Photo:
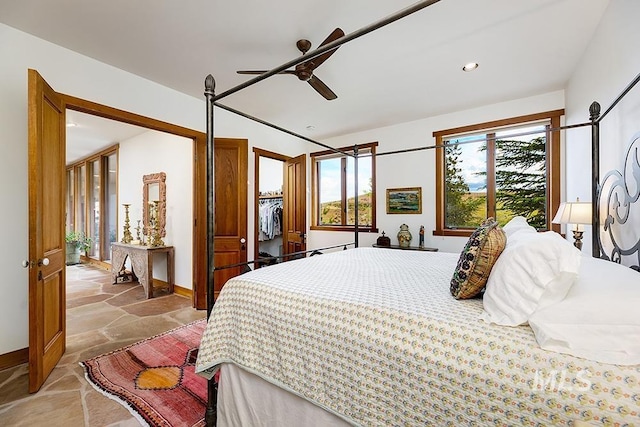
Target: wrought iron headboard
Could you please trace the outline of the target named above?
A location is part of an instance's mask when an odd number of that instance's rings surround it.
[[[612,170],[605,175],[599,190],[598,204],[599,216],[603,221],[603,229],[597,231],[601,257],[621,264],[623,257],[631,257],[631,268],[640,271],[640,228],[630,220],[640,218],[640,158],[640,132],[634,135],[627,150],[622,170]],[[606,252],[605,247],[611,251]]]

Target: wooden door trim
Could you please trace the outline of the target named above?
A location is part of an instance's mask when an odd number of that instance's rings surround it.
[[[144,116],[65,94],[60,94],[68,109],[96,116],[171,134],[193,140],[194,165],[193,178],[194,182],[193,189],[194,193],[193,210],[193,240],[192,255],[193,259],[192,284],[194,290],[192,304],[195,308],[206,309],[206,282],[207,274],[206,267],[207,263],[206,252],[206,206],[202,210],[197,195],[206,195],[206,134],[202,132]]]

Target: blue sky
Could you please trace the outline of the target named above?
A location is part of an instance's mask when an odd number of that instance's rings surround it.
[[[322,163],[322,174],[320,184],[322,191],[320,203],[322,203],[339,200],[341,199],[340,164],[340,158],[325,160]],[[359,171],[358,190],[359,194],[365,194],[370,188],[369,182],[371,175],[371,157],[365,157],[359,160]],[[347,189],[348,197],[352,197],[354,193],[353,183],[354,175],[353,161],[350,157],[347,169]]]
[[[483,144],[481,141],[476,143],[462,144],[460,146],[462,152],[459,158],[461,161],[462,174],[465,181],[469,187],[471,192],[483,191],[486,186],[486,178],[482,175],[476,175],[477,173],[486,171],[486,151],[479,151]],[[524,128],[512,129],[508,129],[500,132],[496,132],[496,137],[508,136],[509,140],[524,141],[529,141],[544,134],[537,134],[509,137],[509,135],[536,131],[544,129],[543,126],[538,125]],[[455,141],[463,142],[478,139],[482,135],[471,135],[459,138],[456,138]]]

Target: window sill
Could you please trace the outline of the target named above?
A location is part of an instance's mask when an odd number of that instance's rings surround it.
[[[476,229],[448,229],[440,230],[436,229],[435,231],[434,229],[432,235],[437,236],[441,236],[470,237],[471,235],[475,230]]]
[[[354,226],[311,226],[309,230],[316,231],[333,231],[350,232],[354,232]],[[360,227],[359,225],[358,230],[359,232],[368,233],[378,233],[378,229],[369,227]]]

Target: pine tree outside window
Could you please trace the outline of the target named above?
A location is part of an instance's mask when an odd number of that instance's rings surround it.
[[[530,224],[540,230],[552,230],[551,219],[559,204],[560,190],[560,145],[559,132],[552,129],[559,127],[563,109],[549,112],[435,132],[436,144],[445,147],[437,150],[436,179],[436,228],[433,235],[447,235],[468,236],[486,217],[495,217],[502,226],[517,214],[527,218]]]

